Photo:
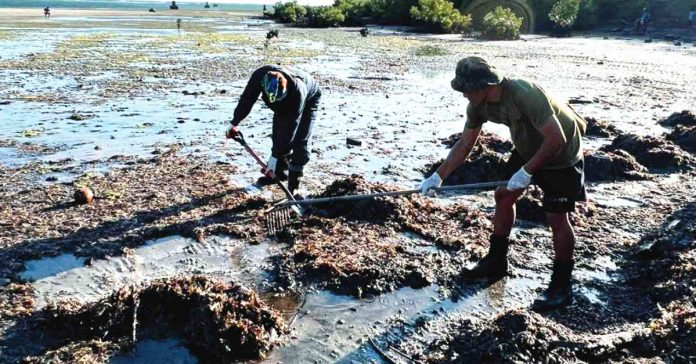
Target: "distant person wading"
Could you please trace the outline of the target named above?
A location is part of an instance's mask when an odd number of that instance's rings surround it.
[[[317,82],[306,72],[292,67],[282,66],[266,65],[253,72],[234,112],[234,116],[226,134],[228,138],[234,137],[239,131],[237,127],[248,115],[260,95],[264,102],[274,113],[272,131],[272,144],[271,155],[268,159],[267,168],[261,172],[266,175],[258,180],[260,184],[271,184],[274,178],[281,180],[288,180],[288,189],[293,192],[299,187],[300,179],[303,175],[304,167],[310,159],[309,140],[313,124],[321,95]]]

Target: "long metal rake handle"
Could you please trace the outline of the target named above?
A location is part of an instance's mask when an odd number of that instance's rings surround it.
[[[236,141],[242,145],[245,149],[255,160],[262,168],[266,169],[267,167],[266,163],[262,160],[259,156],[247,143],[242,133],[238,132],[236,136],[231,138]],[[295,201],[295,198],[285,185],[282,184],[278,179],[274,177],[273,180],[281,189],[289,200]]]
[[[393,191],[368,194],[326,197],[292,201],[286,201],[275,205],[278,207],[293,205],[306,205],[331,202],[360,200],[380,197],[397,196],[408,195],[422,192],[421,189],[413,189],[411,190]],[[493,182],[488,182],[459,185],[447,186],[431,189],[439,192],[468,189],[483,189],[507,185],[508,181],[497,181]]]

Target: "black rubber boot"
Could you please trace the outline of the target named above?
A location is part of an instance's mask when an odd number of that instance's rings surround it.
[[[300,181],[302,176],[302,172],[292,171],[293,170],[289,171],[288,184],[288,188],[291,193],[292,193],[299,188]]]
[[[482,279],[497,280],[507,275],[508,273],[508,261],[507,256],[509,244],[509,238],[492,235],[490,239],[490,245],[488,254],[471,269],[466,269],[462,272],[461,277],[469,279]]]
[[[540,297],[536,299],[532,307],[533,310],[541,312],[555,309],[572,304],[573,300],[572,283],[571,279],[574,262],[564,262],[556,260],[554,263],[553,271],[550,284],[546,291]]]

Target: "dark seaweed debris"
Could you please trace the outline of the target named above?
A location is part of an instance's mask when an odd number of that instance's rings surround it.
[[[600,120],[590,117],[586,117],[587,125],[586,134],[587,136],[602,137],[606,138],[616,136],[620,134],[620,131],[613,125],[608,122],[609,121]]]
[[[622,149],[634,156],[637,162],[649,168],[661,169],[691,170],[696,163],[696,160],[682,149],[671,142],[661,138],[650,136],[640,136],[632,134],[624,134],[615,138],[611,144],[602,148],[603,151],[613,152]]]
[[[513,145],[511,141],[503,139],[495,134],[483,131],[479,136],[477,142],[477,146],[484,146],[489,149],[496,152],[503,154],[510,152],[513,148]],[[443,144],[450,148],[452,148],[457,141],[461,138],[462,133],[455,133],[448,137],[440,140]]]
[[[665,119],[658,122],[661,125],[667,127],[675,127],[679,125],[684,126],[696,126],[696,114],[689,110],[682,110],[684,111],[674,113]]]
[[[587,182],[630,180],[639,180],[648,179],[647,169],[638,163],[635,158],[624,150],[618,149],[612,152],[594,151],[585,151],[584,162],[585,177]]]
[[[42,313],[44,317],[41,328],[67,340],[92,340],[100,338],[118,342],[133,335],[133,320],[137,317],[138,329],[162,329],[172,330],[182,337],[185,344],[202,362],[229,362],[234,360],[262,358],[275,346],[280,343],[286,328],[280,316],[259,299],[254,292],[233,283],[225,284],[203,276],[196,276],[188,278],[175,278],[155,281],[144,287],[134,289],[127,287],[98,302],[82,306],[67,303],[45,309]]]
[[[483,132],[480,136],[467,161],[458,168],[444,181],[443,185],[452,185],[485,182],[499,180],[504,177],[504,167],[506,163],[504,155],[512,150],[512,143],[501,138],[494,134]],[[426,165],[422,172],[427,178],[437,170],[444,160],[441,160],[433,164]],[[450,136],[442,141],[451,148],[460,137],[461,133]]]
[[[696,126],[690,126],[692,127],[678,125],[672,132],[667,135],[667,139],[671,141],[683,149],[693,154],[696,154]]]
[[[296,287],[308,282],[341,293],[359,297],[387,292],[404,286],[421,287],[432,283],[436,277],[443,277],[457,272],[463,264],[463,259],[480,255],[490,232],[490,223],[485,214],[462,204],[438,206],[429,199],[417,196],[371,199],[355,202],[339,202],[317,206],[310,211],[315,215],[294,224],[283,238],[292,246],[285,252],[276,257],[279,276],[283,286]],[[334,181],[320,196],[331,196],[389,190],[395,189],[386,185],[369,183],[360,176],[354,175],[347,179]],[[414,240],[403,234],[415,234],[419,239]],[[434,246],[447,249],[440,253]],[[430,249],[430,253],[423,252],[422,248]]]

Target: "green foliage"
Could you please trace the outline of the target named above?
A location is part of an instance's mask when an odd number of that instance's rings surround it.
[[[576,21],[574,25],[574,29],[583,30],[589,30],[594,28],[597,24],[597,4],[596,0],[582,0],[580,3],[580,7]]]
[[[555,23],[558,27],[565,28],[569,28],[573,25],[577,18],[580,7],[580,0],[558,0],[553,6],[550,11],[549,16],[550,20]]]
[[[338,27],[344,22],[346,18],[342,11],[338,8],[334,6],[321,6],[319,7],[315,7],[310,10],[307,17],[308,21],[308,25],[312,27]]]
[[[370,0],[335,0],[333,7],[338,8],[345,17],[344,25],[363,25],[362,18],[370,16]]]
[[[295,1],[291,1],[285,3],[279,2],[274,5],[274,10],[273,17],[277,22],[282,23],[295,23],[297,22],[306,15],[307,11],[305,7],[300,5]]]
[[[461,14],[458,10],[453,7],[453,4],[446,0],[419,0],[418,6],[411,7],[410,12],[412,18],[426,26],[429,30],[442,33],[459,33],[463,32],[471,27],[472,20],[470,16]]]
[[[371,16],[375,18],[378,22],[386,24],[393,24],[406,25],[411,24],[411,18],[410,9],[418,4],[418,0],[370,0],[369,5],[368,5]]]
[[[511,9],[498,6],[495,10],[485,15],[483,21],[482,37],[486,39],[497,40],[512,40],[519,39],[520,35],[520,30],[523,20],[514,14]]]

